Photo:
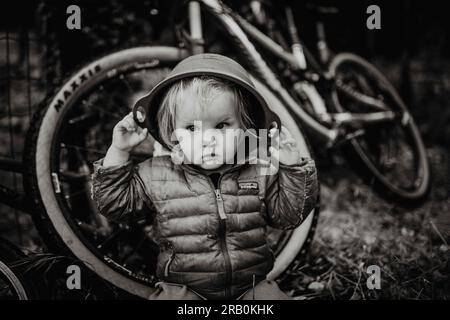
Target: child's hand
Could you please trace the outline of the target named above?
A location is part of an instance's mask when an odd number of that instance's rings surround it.
[[[130,113],[116,124],[113,130],[112,147],[120,151],[125,152],[131,152],[132,149],[137,146],[147,138],[148,128],[143,129],[134,121],[132,112]]]
[[[282,126],[280,131],[277,130],[277,128],[272,128],[269,132],[269,137],[274,140],[274,145],[279,146],[279,150],[272,146],[269,149],[270,155],[274,160],[286,165],[293,165],[299,163],[300,156],[300,152],[296,145],[296,141],[286,127]]]

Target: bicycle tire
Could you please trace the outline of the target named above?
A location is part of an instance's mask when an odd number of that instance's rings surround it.
[[[374,187],[382,194],[407,206],[412,205],[416,205],[425,199],[430,189],[430,170],[425,147],[418,128],[409,112],[407,107],[394,87],[386,77],[372,64],[361,57],[351,53],[340,53],[333,58],[329,66],[330,74],[336,79],[345,64],[361,69],[366,79],[359,78],[362,86],[370,90],[383,90],[382,94],[378,93],[379,97],[388,99],[398,108],[391,110],[402,115],[399,120],[395,122],[395,128],[388,130],[402,130],[401,134],[411,141],[410,145],[412,152],[417,163],[417,168],[413,174],[417,176],[413,186],[399,186],[389,179],[385,175],[368,153],[368,148],[364,148],[364,136],[361,138],[351,138],[348,145],[347,154],[351,160],[358,159],[359,166],[357,167],[364,174],[367,179],[374,177]],[[331,95],[332,105],[339,112],[343,112],[348,111],[348,105],[340,101],[338,90],[335,85]],[[375,143],[381,143],[381,136],[378,136]],[[380,86],[380,88],[372,89],[375,85]],[[406,119],[406,125],[402,119]]]
[[[50,250],[58,252],[71,253],[84,263],[98,275],[118,287],[132,294],[145,298],[151,295],[154,290],[153,282],[129,270],[96,251],[83,237],[73,218],[67,215],[66,208],[61,207],[59,186],[53,178],[57,174],[52,167],[52,161],[61,156],[55,153],[54,145],[56,138],[59,134],[58,129],[61,122],[75,102],[82,99],[84,94],[93,88],[104,83],[109,79],[118,75],[123,71],[148,65],[166,63],[172,66],[183,58],[187,56],[187,52],[178,48],[166,47],[138,47],[120,51],[103,57],[88,64],[66,80],[61,88],[51,97],[39,107],[32,120],[28,131],[24,153],[24,160],[26,171],[25,188],[32,198],[35,205],[33,219],[40,234]],[[290,237],[286,247],[288,251],[281,251],[278,261],[271,274],[276,277],[288,267],[298,254],[304,254],[311,240],[317,222],[318,207],[293,234],[297,237]],[[289,126],[297,128],[297,135],[300,141],[304,136],[291,116],[286,113],[279,118],[288,117]],[[77,79],[87,74],[88,78],[73,89],[72,83],[77,83]],[[279,105],[280,113],[286,112],[283,106]],[[308,148],[305,143],[305,155],[308,155]],[[265,87],[255,79],[258,87]],[[300,228],[307,229],[300,232]]]
[[[20,280],[12,270],[0,259],[0,286],[2,290],[0,290],[1,295],[0,296],[0,300],[6,299],[6,295],[11,295],[17,300],[29,300],[25,289]],[[3,288],[3,283],[6,283],[5,288]],[[8,293],[4,293],[5,290]]]
[[[5,298],[19,300],[34,300],[39,298],[38,290],[34,283],[32,275],[21,267],[16,265],[26,257],[23,252],[10,242],[0,237],[0,283],[6,283],[9,288],[10,297],[0,296],[0,300]],[[3,295],[3,290],[0,291]]]

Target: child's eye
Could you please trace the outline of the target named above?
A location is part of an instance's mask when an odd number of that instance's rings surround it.
[[[216,126],[218,129],[222,129],[229,124],[225,122],[222,122],[220,123]]]

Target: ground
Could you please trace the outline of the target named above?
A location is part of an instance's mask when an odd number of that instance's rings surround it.
[[[282,287],[297,299],[450,299],[450,267],[449,232],[450,222],[449,179],[449,153],[441,148],[428,148],[433,174],[433,184],[428,200],[417,208],[405,208],[393,203],[388,202],[377,194],[356,175],[350,169],[348,163],[332,166],[319,173],[329,177],[322,179],[322,210],[313,244],[308,259],[295,274],[286,276]],[[367,286],[368,273],[367,268],[372,265],[380,266],[381,275],[381,289],[370,290]]]

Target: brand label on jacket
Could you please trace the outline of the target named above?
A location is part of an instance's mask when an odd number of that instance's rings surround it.
[[[240,190],[244,189],[247,190],[252,189],[257,190],[258,188],[258,183],[256,182],[239,182],[239,188]]]

